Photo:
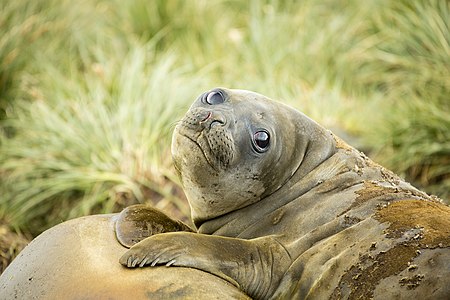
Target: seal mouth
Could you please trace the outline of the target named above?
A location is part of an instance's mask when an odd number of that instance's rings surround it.
[[[191,141],[194,145],[195,144],[203,155],[207,163],[213,170],[218,171],[218,170],[213,161],[211,161],[204,148],[198,141],[199,135],[196,139],[186,134],[180,133],[179,134],[179,135],[184,137]],[[207,143],[203,143],[207,145],[209,144]],[[207,149],[210,151],[211,153],[211,149]]]
[[[183,136],[191,141],[199,147],[206,161],[214,171],[218,172],[223,169],[227,168],[233,160],[235,148],[232,134],[228,129],[225,116],[210,110],[199,109],[195,109],[189,111],[177,126],[175,133],[176,134]]]

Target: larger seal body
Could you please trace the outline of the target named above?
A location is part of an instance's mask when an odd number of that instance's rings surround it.
[[[5,270],[0,277],[0,299],[142,299],[248,299],[248,297],[231,284],[215,276],[199,270],[185,268],[169,269],[165,267],[130,270],[120,265],[118,261],[127,249],[116,238],[117,225],[124,213],[118,214],[88,216],[71,220],[60,224],[46,231],[33,240]],[[145,227],[152,223],[159,227],[162,222],[153,216],[148,221]],[[121,227],[126,227],[128,223],[122,223]],[[122,228],[122,232],[127,232],[126,228]]]
[[[190,204],[194,223],[199,233],[180,232],[157,234],[133,246],[121,259],[121,263],[130,267],[161,264],[198,268],[224,278],[255,298],[346,299],[374,298],[379,299],[410,299],[415,296],[424,299],[444,299],[450,297],[450,207],[418,190],[391,172],[378,165],[300,112],[253,92],[218,88],[205,93],[196,100],[174,131],[172,146],[173,159]]]

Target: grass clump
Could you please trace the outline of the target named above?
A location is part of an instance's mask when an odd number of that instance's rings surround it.
[[[99,42],[106,44],[114,41],[107,41],[114,29],[109,22],[111,14],[101,1],[82,1],[75,5],[70,1],[43,0],[29,1],[16,1],[0,0],[0,111],[4,119],[13,108],[14,100],[23,95],[24,89],[22,85],[22,75],[31,73],[35,74],[39,73],[39,65],[57,64],[63,69],[64,65],[77,63],[78,67],[82,67],[82,61],[87,60],[93,56],[95,44]]]
[[[4,145],[0,149],[0,165],[7,176],[3,186],[6,191],[0,204],[8,210],[7,218],[12,225],[32,229],[36,222],[43,222],[37,227],[52,225],[65,219],[96,212],[111,212],[119,204],[125,205],[136,202],[144,202],[150,190],[176,201],[177,197],[164,190],[164,180],[174,180],[171,174],[164,173],[170,164],[167,147],[170,143],[170,128],[180,116],[182,110],[200,89],[201,81],[197,78],[188,79],[183,69],[173,67],[177,59],[171,54],[155,57],[152,47],[136,47],[124,57],[111,61],[109,56],[100,58],[98,62],[82,75],[77,74],[73,77],[62,74],[55,70],[48,70],[48,77],[40,79],[38,98],[28,101],[17,101],[15,118],[11,118],[5,123],[16,131],[14,138],[4,140]],[[184,214],[189,214],[183,201],[175,203]]]
[[[410,98],[390,107],[386,112],[386,118],[377,122],[377,131],[373,133],[368,144],[372,145],[375,157],[410,180],[421,188],[431,193],[438,195],[444,199],[450,199],[450,124],[449,111],[432,101],[426,101],[416,96],[409,96]]]
[[[0,274],[4,271],[9,264],[20,252],[29,242],[31,239],[30,237],[25,235],[20,232],[16,232],[12,230],[9,225],[0,220]]]
[[[376,24],[383,41],[371,54],[371,60],[368,65],[380,65],[385,70],[374,83],[386,95],[386,100],[382,105],[382,110],[385,116],[376,122],[376,126],[367,130],[369,138],[365,140],[376,152],[379,160],[429,192],[434,193],[446,199],[450,199],[449,187],[450,183],[450,35],[450,4],[445,1],[426,1],[408,2],[394,2],[392,10],[386,12],[382,19],[378,19]]]

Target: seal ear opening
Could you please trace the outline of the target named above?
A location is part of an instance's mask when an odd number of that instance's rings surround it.
[[[167,232],[184,231],[193,232],[193,230],[188,226],[180,221],[174,220],[169,217],[162,212],[148,205],[138,204],[137,205],[133,205],[126,208],[118,215],[115,224],[115,230],[116,238],[121,245],[127,248],[131,248],[135,244],[150,236],[161,233]]]

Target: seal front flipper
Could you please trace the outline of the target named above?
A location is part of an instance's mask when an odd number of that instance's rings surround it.
[[[147,205],[137,204],[138,205],[133,205],[126,208],[119,214],[115,224],[115,231],[117,240],[125,247],[128,248],[150,236],[161,233],[179,231],[193,231],[191,228],[182,222],[172,219],[162,212],[155,208]]]
[[[270,236],[250,240],[183,232],[173,232],[152,236],[136,244],[121,257],[120,263],[128,267],[137,267],[161,265],[190,267],[202,270],[218,276],[232,283],[255,299],[268,298],[273,294],[291,262],[290,256],[282,245]]]

